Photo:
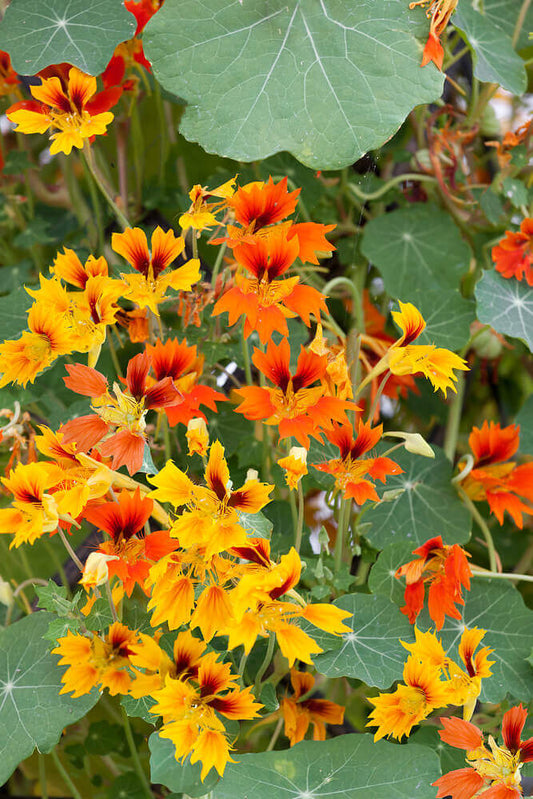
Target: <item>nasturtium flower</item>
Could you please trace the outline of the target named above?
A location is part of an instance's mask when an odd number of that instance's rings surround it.
[[[136,583],[144,590],[144,584],[152,564],[178,547],[178,543],[170,537],[168,531],[162,530],[144,533],[144,528],[152,513],[154,501],[147,497],[141,497],[140,490],[134,492],[122,491],[118,496],[117,501],[87,507],[83,513],[83,517],[110,536],[110,540],[106,540],[98,546],[98,552],[110,557],[106,567],[110,576],[117,576],[123,584],[126,595],[130,596]]]
[[[285,274],[299,255],[299,242],[297,237],[288,238],[288,228],[282,225],[272,228],[254,243],[244,243],[234,248],[233,253],[238,265],[248,273],[250,277],[238,272],[235,277],[235,284],[226,291],[214,306],[213,316],[227,311],[230,325],[235,324],[240,317],[244,315],[244,334],[247,338],[255,329],[263,345],[269,341],[274,330],[288,337],[287,318],[299,316],[308,327],[311,323],[310,313],[319,321],[321,311],[327,312],[324,295],[312,287],[301,284],[299,275],[282,280],[276,279]]]
[[[191,201],[191,205],[188,211],[179,217],[179,226],[184,230],[191,228],[200,231],[208,229],[218,224],[216,214],[221,210],[227,206],[228,199],[234,194],[235,178],[213,189],[208,189],[198,184],[194,185],[189,194]],[[212,202],[208,202],[212,198],[216,199]]]
[[[474,457],[473,467],[461,483],[462,488],[473,501],[485,500],[501,525],[506,510],[519,528],[523,528],[523,514],[533,515],[533,463],[518,464],[510,459],[516,454],[519,446],[519,426],[511,425],[501,428],[499,423],[489,422],[485,420],[481,428],[474,427],[469,437],[469,445]]]
[[[428,716],[436,708],[444,707],[449,703],[446,682],[442,680],[440,670],[430,663],[421,661],[415,656],[409,656],[404,667],[403,674],[404,684],[400,684],[393,693],[380,695],[368,700],[375,707],[370,714],[367,726],[377,727],[374,737],[375,742],[386,736],[392,736],[398,739],[409,735],[413,727]]]
[[[428,585],[428,611],[438,630],[442,628],[445,616],[460,619],[461,615],[456,605],[463,605],[462,588],[470,589],[471,570],[467,560],[467,553],[457,544],[450,546],[444,545],[441,536],[435,536],[413,551],[417,558],[399,567],[396,572],[395,577],[406,577],[406,586],[404,596],[406,604],[401,610],[413,625],[424,604],[425,589]]]
[[[326,699],[309,697],[305,699],[302,698],[313,689],[315,684],[315,679],[310,673],[291,669],[290,674],[290,680],[293,693],[285,695],[280,704],[280,711],[284,721],[284,734],[290,741],[291,747],[303,740],[311,724],[313,728],[313,740],[326,740],[326,723],[333,724],[342,724],[344,717],[344,707]]]
[[[139,228],[128,228],[122,233],[112,233],[112,248],[126,260],[136,271],[121,275],[126,287],[123,296],[135,303],[141,308],[148,307],[154,314],[159,315],[158,306],[163,300],[168,289],[189,291],[194,283],[200,279],[199,259],[192,259],[179,267],[162,274],[184,250],[185,244],[182,237],[176,238],[172,230],[163,231],[162,227],[157,227],[151,236],[151,251],[149,250],[146,234]]]
[[[238,511],[257,514],[268,502],[273,486],[255,480],[247,480],[239,490],[232,490],[229,471],[222,446],[218,440],[211,445],[205,473],[206,487],[197,485],[169,460],[157,475],[148,479],[157,488],[149,495],[161,501],[169,501],[177,507],[184,505],[188,508],[183,511],[172,525],[171,535],[178,538],[182,547],[187,548],[194,544],[205,547],[205,557],[208,561],[213,555],[236,546],[246,545],[247,540],[246,531],[240,522]]]
[[[135,698],[140,698],[151,694],[164,687],[167,675],[173,679],[184,680],[197,678],[200,665],[207,646],[205,642],[197,638],[188,629],[179,633],[174,641],[172,657],[165,651],[154,637],[139,632],[140,642],[131,646],[132,654],[129,659],[135,675],[129,693]]]
[[[335,478],[336,489],[342,491],[344,497],[354,499],[357,504],[361,505],[368,499],[375,501],[380,501],[372,480],[379,480],[384,483],[387,476],[401,473],[403,471],[392,459],[385,457],[362,457],[375,447],[382,435],[382,424],[372,429],[370,421],[365,423],[359,418],[355,439],[352,426],[348,424],[335,426],[332,430],[325,433],[326,437],[340,450],[340,457],[320,464],[313,464],[318,470],[332,474]]]
[[[18,75],[12,67],[10,57],[8,53],[4,51],[0,51],[0,98],[14,93],[20,96],[18,88],[19,84],[19,79]]]
[[[432,60],[439,69],[442,70],[444,51],[440,41],[440,37],[447,26],[451,16],[455,10],[458,0],[416,0],[408,5],[410,9],[419,6],[429,6],[425,15],[431,19],[429,36],[424,49],[421,65],[423,67]]]
[[[196,417],[189,420],[187,427],[186,437],[188,445],[188,455],[198,454],[202,457],[206,456],[208,451],[209,437],[206,423],[204,419],[200,417]]]
[[[50,149],[51,154],[62,152],[69,155],[73,147],[83,148],[85,141],[96,135],[105,134],[107,127],[115,117],[109,110],[117,101],[120,96],[120,90],[109,89],[97,94],[97,85],[96,78],[84,73],[76,67],[70,67],[67,78],[64,70],[57,70],[57,74],[41,78],[41,84],[29,86],[34,100],[19,102],[9,108],[6,113],[9,119],[17,125],[16,130],[23,133],[44,133],[50,128],[53,132],[51,136],[52,143]]]
[[[99,686],[101,690],[108,688],[110,695],[127,694],[131,683],[131,676],[128,670],[130,663],[131,648],[138,640],[138,634],[120,622],[115,622],[109,628],[108,632],[102,637],[94,633],[90,637],[69,631],[66,636],[57,639],[57,646],[52,650],[52,654],[62,655],[58,665],[68,666],[62,677],[63,687],[59,694],[72,693],[73,697],[79,697],[91,691],[93,687]]]
[[[438,787],[437,799],[448,797],[452,799],[470,799],[481,796],[491,799],[520,799],[523,795],[521,780],[521,770],[523,763],[533,760],[533,738],[522,741],[521,736],[527,718],[527,710],[521,704],[510,709],[503,715],[502,732],[503,743],[498,745],[491,735],[486,746],[482,731],[472,723],[454,717],[441,719],[444,729],[439,731],[441,739],[453,747],[466,750],[466,762],[468,767],[448,772],[432,784]]]
[[[5,487],[13,496],[12,507],[0,509],[0,533],[15,534],[9,547],[17,547],[24,543],[32,544],[45,533],[53,533],[58,527],[60,514],[63,510],[58,504],[51,492],[63,480],[63,471],[57,465],[45,462],[23,464],[19,462],[8,476],[0,479]]]
[[[506,278],[515,278],[520,281],[525,280],[529,286],[533,286],[533,218],[525,218],[521,223],[519,232],[506,231],[505,237],[493,248],[491,254],[497,271]]]
[[[322,440],[321,433],[333,429],[334,421],[347,422],[346,410],[357,408],[351,401],[328,395],[323,384],[314,385],[324,377],[327,367],[327,359],[301,348],[294,375],[290,370],[290,347],[287,339],[282,339],[279,345],[269,342],[266,354],[256,348],[252,359],[255,366],[275,385],[271,388],[251,386],[236,390],[235,394],[244,400],[235,410],[251,420],[263,419],[268,425],[277,425],[281,439],[293,436],[303,447],[309,448],[309,436]]]

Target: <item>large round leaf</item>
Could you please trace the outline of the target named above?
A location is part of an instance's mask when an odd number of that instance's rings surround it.
[[[31,75],[54,63],[67,62],[92,75],[97,75],[105,69],[117,45],[133,36],[135,29],[135,18],[125,8],[122,0],[36,0],[12,0],[0,25],[0,48],[10,54],[14,69],[24,75]]]
[[[364,522],[370,523],[371,527],[365,530],[365,536],[374,547],[382,549],[388,544],[398,541],[409,541],[413,549],[436,535],[441,535],[446,544],[463,543],[470,537],[471,519],[468,510],[464,507],[451,483],[452,467],[442,451],[434,446],[435,460],[404,452],[394,453],[394,460],[405,470],[402,474],[388,478],[385,487],[377,489],[379,494],[399,488],[404,490],[393,501],[377,503],[363,515]]]
[[[59,695],[62,686],[61,679],[64,669],[57,666],[57,657],[50,655],[50,642],[42,637],[47,633],[50,622],[57,618],[54,613],[38,612],[17,622],[0,633],[0,727],[3,732],[0,741],[0,786],[6,781],[19,763],[32,754],[35,747],[41,752],[50,752],[60,739],[64,728],[84,716],[100,697],[95,689],[88,695],[75,699],[67,695]]]
[[[180,129],[187,139],[199,142],[206,150],[248,162],[286,149],[311,168],[334,169],[346,166],[391,137],[415,105],[436,100],[442,90],[442,75],[432,66],[420,69],[421,43],[414,35],[427,36],[427,21],[402,0],[344,2],[340,0],[266,0],[261,3],[220,0],[169,0],[147,25],[142,42],[156,77],[167,90],[185,99],[188,104]]]
[[[382,741],[374,743],[371,734],[343,735],[324,742],[302,742],[288,750],[238,756],[239,763],[227,767],[224,778],[212,791],[213,799],[311,799],[399,799],[435,799],[435,789],[430,785],[441,775],[438,757],[431,749],[414,744],[401,746]]]
[[[486,271],[476,286],[475,291],[477,302],[478,317],[481,322],[491,325],[497,332],[524,340],[531,351],[533,351],[533,287],[528,286],[525,281],[520,282],[514,278],[505,278],[495,271]]]

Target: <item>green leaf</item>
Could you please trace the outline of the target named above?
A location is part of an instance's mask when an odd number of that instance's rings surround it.
[[[73,600],[67,599],[67,592],[65,586],[59,585],[50,580],[47,586],[36,586],[35,590],[37,594],[40,608],[46,610],[53,612],[59,615],[66,615],[71,614],[78,605],[83,594],[79,593]]]
[[[470,326],[475,319],[475,303],[462,297],[458,290],[448,291],[431,290],[421,291],[417,290],[411,292],[409,299],[418,309],[426,322],[426,328],[416,340],[416,344],[432,344],[452,350],[456,350],[465,345],[470,337]]]
[[[515,1],[517,0],[484,0],[483,7],[484,14],[495,25],[505,32],[509,38],[513,36],[518,17],[522,4]],[[530,5],[527,11],[516,46],[520,49],[528,45],[528,33],[533,30],[533,5]]]
[[[364,514],[364,521],[373,525],[364,533],[367,539],[376,549],[383,549],[386,545],[395,541],[407,541],[413,545],[413,549],[435,535],[441,535],[446,544],[463,543],[469,539],[471,524],[470,514],[460,501],[451,483],[452,467],[440,448],[433,446],[436,458],[432,460],[401,451],[395,452],[393,458],[405,470],[402,474],[387,478],[386,486],[378,488],[378,494],[400,488],[405,489],[394,501],[377,503]]]
[[[108,799],[145,799],[146,795],[146,791],[137,774],[133,772],[128,772],[121,775],[116,779],[112,783],[107,794]]]
[[[85,748],[89,754],[98,755],[105,755],[111,752],[117,752],[123,756],[127,757],[129,753],[122,726],[112,723],[107,719],[103,719],[92,723],[89,728],[85,742]]]
[[[271,535],[273,527],[273,522],[260,512],[252,514],[238,511],[240,525],[245,529],[247,535],[251,537],[265,538],[269,539]]]
[[[66,62],[93,76],[104,71],[117,45],[133,36],[135,31],[135,19],[125,8],[121,0],[65,0],[41,0],[37,3],[32,0],[12,0],[5,13],[0,29],[0,49],[9,52],[14,70],[24,75],[33,75],[49,65]]]
[[[496,661],[491,668],[493,675],[482,681],[481,701],[494,703],[502,701],[507,694],[525,703],[530,701],[533,696],[533,670],[527,660],[533,645],[533,611],[527,608],[518,590],[504,581],[473,577],[470,592],[464,592],[465,603],[462,620],[446,619],[439,636],[447,650],[451,647],[451,655],[458,663],[457,646],[464,627],[478,627],[487,631],[481,645],[495,649],[489,660]],[[425,610],[416,622],[422,630],[434,626]]]
[[[145,473],[151,475],[157,474],[158,470],[154,463],[149,445],[145,443],[143,454],[143,458],[141,466],[138,472]]]
[[[526,282],[519,281],[514,278],[505,278],[495,271],[486,271],[476,285],[475,290],[478,318],[480,322],[491,325],[497,332],[524,340],[531,351],[533,351],[533,287],[529,287]]]
[[[243,161],[257,160],[286,149],[310,168],[335,169],[347,166],[391,137],[414,106],[437,99],[442,91],[442,75],[432,67],[420,70],[421,46],[415,35],[427,29],[422,15],[410,12],[404,0],[390,0],[377,6],[374,0],[361,0],[354,4],[321,2],[314,0],[272,0],[262,3],[228,3],[224,0],[169,0],[150,21],[144,32],[143,45],[156,77],[166,90],[185,99],[188,104],[179,129],[187,139],[200,143],[206,150]]]
[[[184,793],[193,798],[203,796],[211,791],[219,780],[217,772],[212,768],[203,783],[200,779],[202,765],[198,762],[191,766],[188,757],[182,765],[175,759],[175,746],[170,740],[161,738],[158,733],[153,733],[149,738],[148,743],[151,754],[150,763],[152,783],[164,785],[172,791]]]
[[[430,785],[440,776],[439,762],[435,753],[426,747],[414,745],[401,746],[382,741],[374,743],[372,736],[365,734],[349,734],[322,742],[302,742],[288,750],[241,755],[238,764],[229,764],[222,780],[215,790],[216,799],[308,799],[367,799],[372,796],[378,799],[435,799],[435,788]]]
[[[0,298],[0,342],[13,338],[18,338],[24,330],[28,330],[27,323],[27,312],[34,301],[22,287],[12,293]]]
[[[406,542],[399,542],[387,545],[379,555],[371,570],[368,581],[368,586],[372,593],[388,597],[390,601],[398,605],[404,605],[404,597],[405,581],[394,577],[397,568],[413,559],[412,550],[416,547]]]
[[[332,604],[354,614],[345,623],[353,629],[350,633],[345,633],[340,637],[318,633],[313,635],[318,644],[324,648],[325,653],[315,657],[314,662],[318,671],[330,678],[345,676],[360,679],[368,685],[383,689],[388,687],[396,680],[401,679],[407,652],[400,643],[400,639],[409,642],[414,641],[413,629],[408,620],[390,600],[383,596],[363,594],[350,594],[340,598]]]
[[[520,180],[508,177],[504,179],[502,186],[505,196],[509,199],[512,205],[516,208],[527,205],[529,200],[527,188],[524,183]]]
[[[60,740],[64,727],[83,717],[99,698],[98,692],[94,690],[88,695],[75,699],[67,695],[59,695],[62,686],[61,677],[64,670],[57,665],[57,658],[50,654],[48,642],[43,638],[54,615],[46,612],[36,612],[0,632],[0,728],[5,731],[0,740],[0,785],[4,784],[18,764],[32,753],[35,748],[44,753],[51,751]]]
[[[478,12],[468,3],[461,3],[452,20],[453,24],[465,35],[467,41],[473,50],[474,74],[480,81],[498,83],[506,90],[518,95],[522,94],[527,88],[527,77],[524,62],[514,50],[510,36],[505,33],[486,16]]]
[[[148,696],[137,699],[129,695],[123,695],[120,700],[129,717],[138,717],[142,719],[153,726],[154,726],[158,717],[150,712],[150,708],[155,704],[155,700]]]
[[[523,454],[533,455],[533,394],[526,400],[516,417],[515,423],[520,425],[520,442],[519,451]]]
[[[449,214],[430,204],[416,204],[408,207],[377,216],[365,226],[362,242],[362,252],[380,271],[384,281],[385,288],[390,295],[405,302],[409,301],[414,287],[419,291],[440,289],[444,299],[444,290],[454,290],[458,288],[461,276],[467,271],[471,252]]]

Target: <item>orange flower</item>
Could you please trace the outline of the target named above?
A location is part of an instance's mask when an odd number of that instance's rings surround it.
[[[353,430],[351,424],[341,425],[326,433],[328,440],[340,449],[340,457],[314,466],[319,470],[334,475],[336,479],[336,488],[342,491],[345,498],[353,498],[358,505],[362,505],[367,499],[379,501],[374,485],[366,476],[385,482],[387,474],[400,474],[403,470],[393,461],[387,457],[360,458],[374,447],[380,439],[382,434],[382,425],[372,429],[370,420],[365,423],[359,418],[357,436],[353,439]]]
[[[146,535],[139,535],[150,517],[153,509],[153,501],[147,497],[141,498],[139,488],[133,494],[125,490],[119,494],[117,502],[111,502],[86,508],[82,516],[98,528],[109,534],[111,541],[105,541],[99,546],[98,551],[112,557],[107,565],[110,576],[116,575],[122,582],[127,596],[131,596],[135,583],[144,589],[144,584],[153,563],[177,548],[178,543],[170,538],[166,530],[151,532]]]
[[[445,683],[440,679],[440,671],[429,663],[420,661],[416,657],[410,656],[405,664],[403,672],[404,684],[400,684],[392,694],[381,694],[377,697],[368,699],[374,705],[374,709],[369,716],[370,720],[367,725],[378,727],[374,737],[375,741],[390,735],[399,739],[410,734],[413,727],[428,716],[435,708],[447,706],[448,702]]]
[[[526,218],[521,223],[519,232],[506,231],[505,237],[493,248],[491,254],[494,261],[496,270],[506,278],[515,278],[520,281],[525,280],[531,287],[533,283],[533,218]]]
[[[100,446],[100,453],[105,456],[112,456],[112,470],[126,464],[130,474],[134,474],[142,465],[145,442],[145,417],[148,409],[161,408],[178,403],[181,397],[169,377],[148,386],[149,356],[145,353],[141,353],[130,360],[128,364],[125,393],[115,382],[112,396],[107,387],[107,379],[98,371],[80,364],[67,365],[68,377],[64,379],[65,385],[72,390],[83,395],[92,397],[95,414],[79,417],[66,423],[61,429],[65,443],[76,442],[79,450],[86,451],[95,446],[106,436],[113,432]]]
[[[120,89],[113,89],[96,94],[97,86],[96,78],[85,74],[75,67],[69,68],[67,80],[64,69],[60,66],[51,78],[41,77],[41,85],[30,86],[30,90],[35,100],[15,103],[6,112],[8,118],[18,126],[16,130],[23,133],[45,133],[50,127],[54,132],[51,136],[52,143],[50,149],[51,154],[62,152],[68,155],[74,147],[81,149],[84,145],[84,140],[96,135],[105,134],[107,126],[113,119],[113,114],[107,110],[116,103],[120,96]]]
[[[51,653],[61,655],[59,665],[69,666],[62,677],[63,687],[59,694],[72,692],[73,696],[77,697],[90,692],[92,688],[99,685],[101,689],[108,688],[110,695],[127,693],[131,683],[131,677],[127,670],[130,662],[129,658],[132,653],[131,646],[137,642],[137,633],[119,622],[116,622],[110,626],[107,634],[103,638],[93,633],[91,638],[68,631],[67,636],[57,639],[57,646]]]
[[[286,482],[291,490],[296,490],[300,480],[304,475],[308,474],[307,465],[307,449],[300,447],[291,447],[289,455],[277,461],[278,465],[285,470],[285,476]]]
[[[313,724],[313,740],[325,740],[326,736],[325,723],[342,724],[344,717],[344,707],[328,700],[309,698],[302,700],[302,697],[313,689],[315,679],[311,674],[291,669],[289,674],[294,694],[285,696],[281,703],[281,711],[285,725],[285,735],[290,741],[291,747],[303,740],[310,725]]]
[[[18,74],[13,70],[9,54],[3,51],[0,51],[0,97],[3,97],[13,93],[20,95],[18,90],[19,82]]]
[[[263,344],[268,342],[275,330],[288,337],[287,319],[299,315],[308,327],[311,313],[319,320],[321,310],[328,312],[324,296],[311,286],[301,285],[299,275],[282,281],[276,279],[289,269],[299,254],[299,241],[297,236],[288,239],[286,226],[279,226],[271,229],[268,234],[253,243],[244,243],[234,248],[234,256],[238,264],[252,274],[252,278],[237,274],[235,279],[236,285],[228,290],[215,304],[213,315],[219,315],[227,310],[231,326],[241,317],[245,316],[244,333],[246,338],[256,329]]]
[[[357,408],[353,402],[326,395],[323,385],[309,387],[326,376],[327,359],[307,351],[302,346],[294,376],[290,371],[290,348],[287,339],[283,339],[278,346],[269,341],[266,354],[256,348],[252,360],[256,367],[274,384],[275,388],[248,387],[234,391],[244,401],[235,409],[249,419],[255,420],[264,419],[266,424],[278,426],[281,439],[293,436],[305,448],[309,448],[309,435],[321,440],[321,430],[331,430],[334,421],[346,422],[345,410]]]
[[[431,19],[429,36],[424,49],[421,67],[424,67],[429,61],[433,61],[440,71],[442,68],[444,51],[440,41],[440,37],[446,28],[450,18],[456,7],[458,0],[417,0],[409,4],[409,8],[412,9],[417,6],[429,6],[426,12],[426,16]]]
[[[182,402],[178,405],[169,406],[165,410],[170,426],[174,426],[180,423],[187,424],[193,418],[198,417],[205,420],[205,416],[200,410],[201,404],[213,411],[217,411],[216,402],[227,401],[225,395],[208,386],[203,385],[198,382],[202,375],[205,356],[197,354],[197,346],[188,346],[185,338],[181,343],[176,339],[167,339],[164,343],[157,339],[155,345],[148,345],[147,349],[155,379],[159,381],[170,377],[182,397]]]
[[[190,290],[193,284],[200,279],[199,259],[191,259],[182,266],[163,275],[162,272],[183,252],[185,244],[182,237],[176,238],[172,230],[163,231],[161,227],[157,227],[151,236],[151,254],[148,248],[146,234],[139,228],[128,228],[122,233],[112,233],[112,248],[123,257],[137,272],[120,275],[127,286],[124,296],[136,303],[141,308],[148,307],[154,314],[159,315],[158,306],[163,300],[168,287],[178,290]]]
[[[18,547],[22,543],[32,544],[45,533],[53,533],[57,529],[60,514],[62,510],[50,491],[63,480],[63,471],[54,464],[41,462],[24,464],[20,463],[5,477],[1,479],[6,488],[13,496],[12,508],[0,508],[0,533],[15,534],[10,546]]]
[[[406,604],[400,611],[409,617],[410,624],[414,623],[423,606],[425,590],[425,583],[429,584],[428,601],[428,611],[438,630],[442,628],[445,616],[460,619],[461,615],[455,604],[464,604],[462,597],[462,586],[469,590],[471,572],[467,559],[467,554],[459,545],[445,546],[440,535],[429,540],[413,551],[417,558],[398,568],[395,575],[398,578],[405,575],[406,583],[404,597]]]
[[[195,638],[188,629],[179,633],[174,641],[172,658],[167,654],[151,636],[139,633],[140,642],[131,647],[133,653],[130,657],[130,662],[134,669],[136,677],[131,686],[130,693],[135,699],[152,694],[164,686],[167,675],[174,679],[184,680],[197,678],[200,664],[207,646],[205,642]],[[144,672],[137,671],[144,668]]]
[[[509,513],[518,527],[523,528],[523,514],[533,515],[533,508],[522,500],[533,502],[533,463],[518,465],[513,461],[508,461],[516,452],[519,445],[519,426],[510,425],[502,429],[499,423],[489,422],[485,420],[481,428],[474,427],[469,438],[469,444],[474,456],[473,468],[461,483],[464,490],[473,501],[487,500],[491,511],[496,515],[500,524],[503,524],[505,510]]]
[[[73,337],[68,325],[64,320],[50,315],[47,308],[39,303],[34,303],[28,313],[28,322],[29,332],[25,331],[19,339],[13,340],[7,340],[0,344],[0,371],[2,375],[0,379],[0,388],[12,381],[24,386],[29,382],[33,383],[38,373],[48,367],[59,356],[72,351],[73,347]]]
[[[451,771],[432,784],[438,787],[437,799],[449,796],[453,799],[472,799],[477,795],[493,799],[522,799],[521,770],[523,763],[533,760],[533,738],[523,742],[520,737],[527,718],[527,711],[520,705],[505,712],[502,723],[502,731],[503,745],[497,745],[491,735],[489,739],[489,747],[485,746],[482,732],[474,725],[466,721],[455,718],[440,718],[445,730],[438,731],[442,740],[452,746],[466,750],[466,762],[470,767]]]

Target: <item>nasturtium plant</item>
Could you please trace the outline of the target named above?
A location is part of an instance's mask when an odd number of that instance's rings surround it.
[[[533,699],[533,498],[532,369],[533,259],[532,122],[530,116],[532,4],[527,0],[437,0],[242,2],[175,0],[12,0],[0,14],[0,646],[1,794],[92,799],[366,798],[519,799],[533,792],[530,704]]]

